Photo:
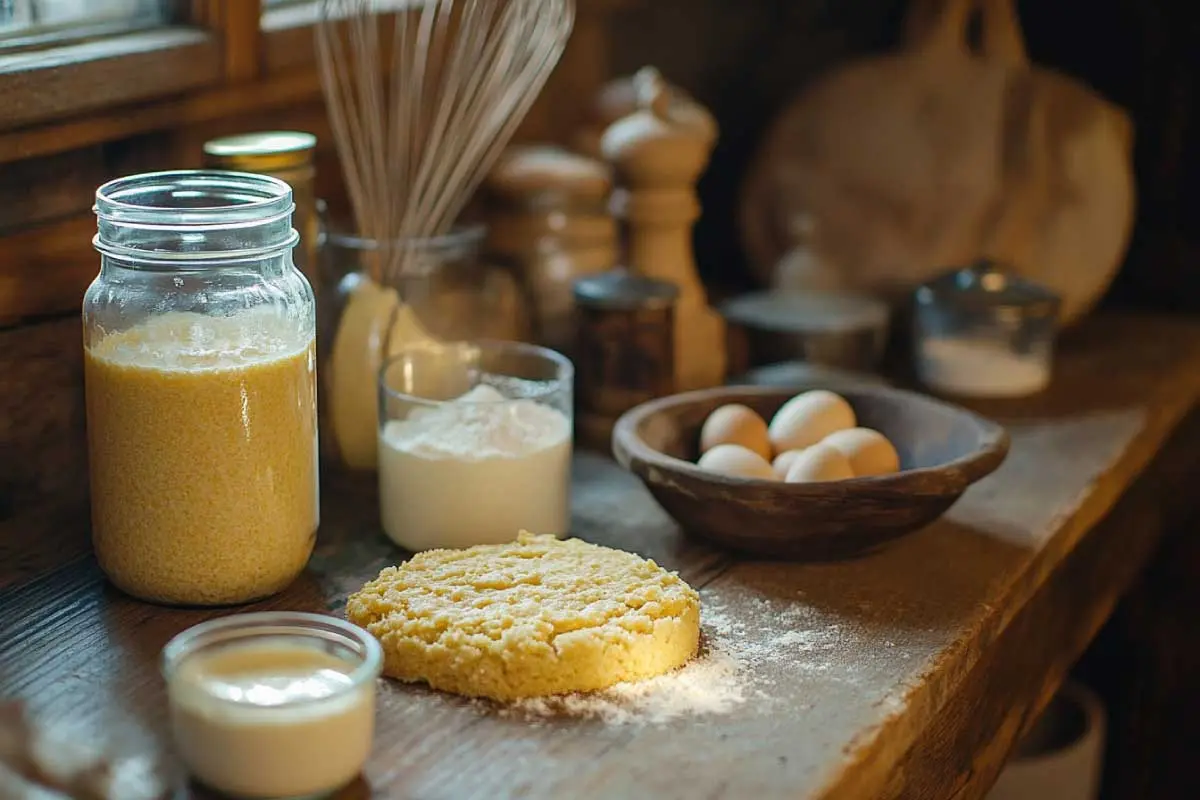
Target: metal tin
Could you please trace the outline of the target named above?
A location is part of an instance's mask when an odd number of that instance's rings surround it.
[[[574,295],[577,304],[587,307],[620,310],[659,309],[674,306],[679,296],[679,288],[672,283],[636,275],[622,270],[616,270],[581,279],[574,284]]]
[[[239,171],[283,171],[312,165],[311,153],[317,142],[315,135],[306,132],[284,131],[272,131],[239,134],[213,139],[206,142],[203,149],[207,160],[213,165]]]
[[[203,147],[205,168],[271,175],[291,185],[296,207],[292,222],[302,238],[294,256],[295,263],[315,288],[318,284],[315,253],[318,235],[318,222],[316,213],[314,151],[317,141],[316,136],[310,133],[294,131],[269,131],[238,134],[209,140]]]
[[[986,260],[965,268],[945,273],[915,290],[914,351],[918,376],[924,385],[937,392],[953,396],[988,397],[1021,397],[1041,391],[1050,383],[1061,298],[1047,288],[1016,275]]]
[[[887,343],[890,319],[889,307],[883,302],[868,296],[848,293],[820,292],[769,291],[746,294],[728,301],[719,308],[728,323],[727,336],[730,370],[735,373],[780,362],[797,361],[845,370],[872,371],[878,368]]]
[[[992,261],[982,260],[968,267],[946,272],[916,290],[917,305],[935,304],[956,307],[966,312],[990,313],[1005,317],[1019,316],[1024,319],[1056,318],[1061,306],[1061,298],[1043,286],[1006,271]]]
[[[675,304],[680,291],[673,284],[629,274],[621,270],[576,281],[574,286],[577,320],[576,354],[577,364],[577,394],[581,413],[596,415],[611,421],[637,404],[674,392]]]

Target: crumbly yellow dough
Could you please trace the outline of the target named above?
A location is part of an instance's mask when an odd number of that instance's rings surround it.
[[[522,532],[514,543],[422,552],[398,567],[387,568],[348,600],[347,618],[371,632],[383,645],[386,675],[408,682],[425,682],[434,688],[459,694],[503,700],[605,689],[619,682],[649,678],[682,666],[696,654],[699,641],[699,595],[677,575],[633,554],[581,542]]]

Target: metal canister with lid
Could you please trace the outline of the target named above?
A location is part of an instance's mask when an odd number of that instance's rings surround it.
[[[617,418],[633,406],[674,392],[675,326],[674,311],[680,293],[675,284],[632,274],[623,270],[616,270],[575,281],[573,292],[577,313],[575,351],[579,435],[585,444],[607,448]]]
[[[295,131],[267,131],[231,135],[210,140],[203,145],[205,168],[270,175],[291,185],[295,205],[294,226],[300,234],[300,243],[293,255],[296,265],[315,289],[321,285],[315,273],[318,221],[316,212],[314,151],[317,141],[316,136],[310,133]]]
[[[965,268],[946,272],[918,289],[915,296],[914,345],[918,377],[929,388],[948,395],[985,398],[1020,397],[1040,392],[1050,381],[1061,298],[1043,286],[1023,278],[986,259]]]

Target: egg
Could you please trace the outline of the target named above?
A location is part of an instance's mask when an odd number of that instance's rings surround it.
[[[776,480],[776,476],[770,464],[760,455],[742,446],[733,444],[719,444],[702,455],[698,462],[698,466],[709,471],[732,477],[771,480]]]
[[[785,480],[789,483],[827,482],[848,479],[855,477],[850,461],[841,451],[828,445],[821,443],[807,448],[797,455],[787,473]]]
[[[855,475],[861,477],[889,474],[899,471],[900,465],[898,453],[890,441],[882,434],[872,429],[859,427],[834,432],[824,439],[822,443],[836,449],[848,458]]]
[[[797,449],[783,452],[776,456],[772,463],[773,469],[777,477],[781,480],[785,478],[787,473],[795,459],[803,450]]]
[[[836,431],[856,427],[856,418],[853,410],[847,401],[838,394],[825,390],[812,390],[799,395],[786,402],[778,411],[771,421],[768,430],[769,440],[775,453],[782,453],[789,450],[802,449],[817,444]]]
[[[739,445],[759,455],[764,459],[770,459],[771,453],[767,424],[759,415],[747,406],[739,404],[728,404],[718,408],[709,415],[705,421],[700,434],[700,451],[704,453],[721,444],[734,444]]]

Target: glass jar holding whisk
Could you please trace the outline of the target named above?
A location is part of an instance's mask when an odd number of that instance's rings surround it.
[[[326,325],[335,328],[328,359],[322,365],[338,457],[346,467],[373,471],[377,464],[377,377],[383,358],[414,339],[523,338],[521,292],[507,269],[478,257],[484,232],[462,229],[463,212],[483,178],[528,111],[565,48],[574,21],[574,0],[540,0],[536,3],[483,2],[398,4],[379,0],[349,3],[322,2],[315,32],[322,89],[355,220],[351,237],[326,228],[319,259],[342,290],[345,301],[327,303]],[[418,31],[437,31],[433,36],[416,36]]]
[[[353,470],[372,470],[376,463],[376,386],[378,369],[385,357],[413,343],[431,339],[442,341],[521,340],[527,337],[528,323],[524,298],[510,267],[496,258],[483,258],[482,248],[487,232],[483,226],[461,226],[446,235],[386,245],[342,230],[324,213],[317,254],[326,303],[320,311],[321,338],[331,343],[321,367],[325,387],[328,440],[322,453]]]

